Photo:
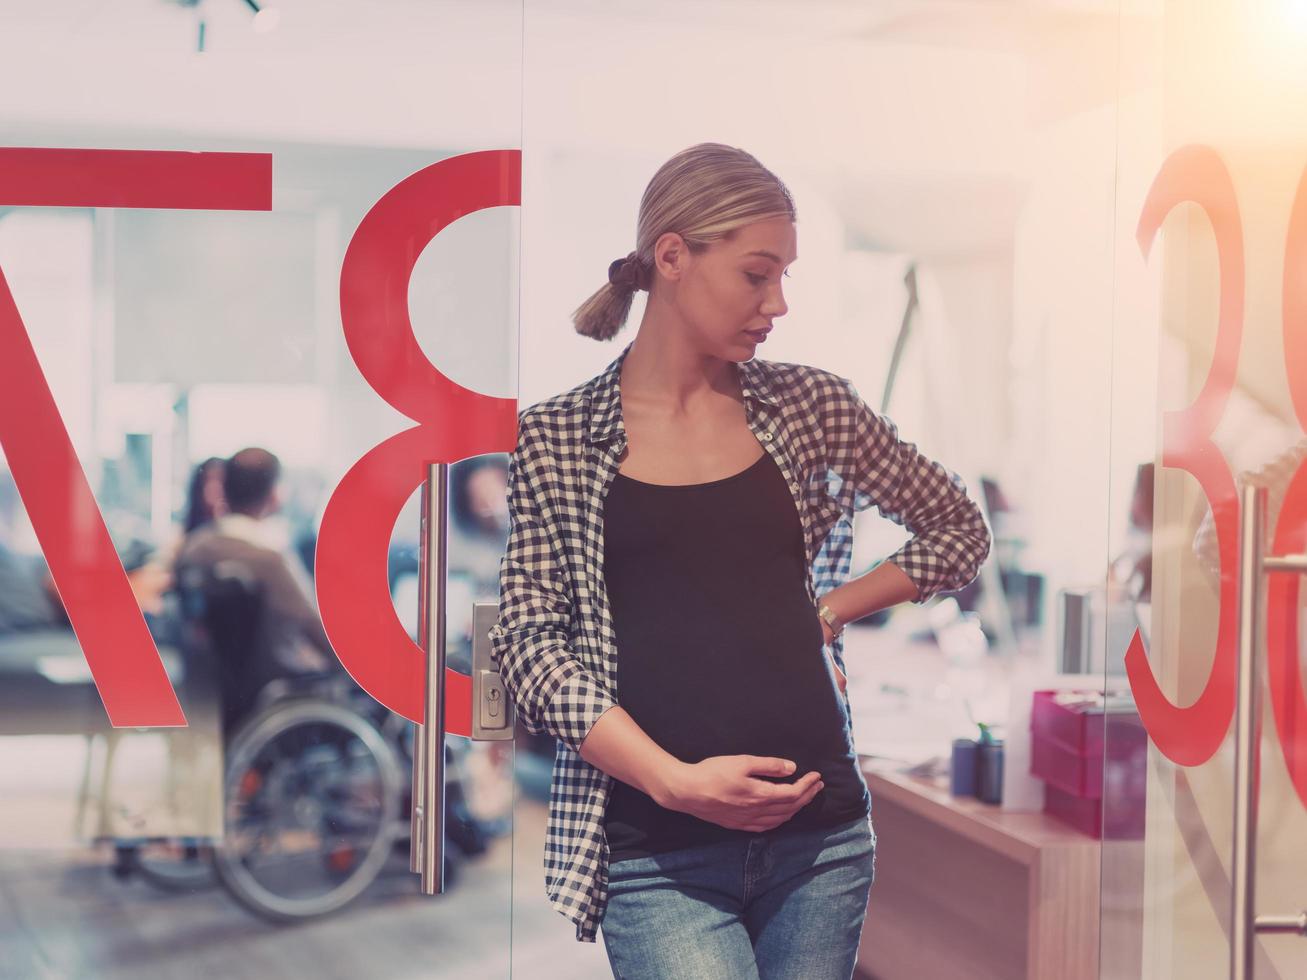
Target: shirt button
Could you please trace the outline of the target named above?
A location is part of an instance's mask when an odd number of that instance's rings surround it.
[[[759,437],[762,441],[766,442],[770,441],[772,437],[772,433],[768,430],[761,433]]]
[[[504,631],[502,627],[497,624],[491,627],[489,631],[490,635],[498,636],[503,635]]]

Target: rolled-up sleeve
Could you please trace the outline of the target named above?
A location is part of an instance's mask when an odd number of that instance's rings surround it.
[[[889,558],[919,588],[913,603],[923,603],[941,592],[959,590],[975,579],[990,550],[992,537],[979,506],[970,498],[961,477],[919,452],[915,444],[901,440],[893,421],[872,411],[848,379],[838,378],[839,397],[825,419],[827,444],[832,467],[851,489],[853,511],[861,511],[875,506],[882,515],[906,528],[912,537]]]
[[[576,751],[600,716],[617,702],[602,682],[581,662],[569,646],[573,602],[567,584],[566,568],[560,556],[557,530],[550,527],[542,501],[546,481],[556,478],[528,411],[519,417],[518,442],[508,464],[509,537],[500,568],[500,595],[497,621],[490,630],[491,644],[503,680],[526,730],[532,734],[550,733]]]

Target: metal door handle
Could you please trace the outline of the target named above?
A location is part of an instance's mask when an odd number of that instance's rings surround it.
[[[1261,729],[1260,666],[1258,660],[1261,626],[1258,616],[1263,576],[1272,571],[1307,575],[1307,555],[1263,556],[1262,551],[1268,492],[1264,487],[1247,486],[1242,493],[1239,570],[1237,693],[1235,724],[1235,777],[1231,920],[1230,973],[1232,980],[1253,980],[1256,933],[1296,933],[1307,937],[1307,912],[1284,916],[1255,916],[1255,889],[1259,736]]]
[[[449,464],[428,462],[422,490],[419,571],[419,634],[426,657],[424,712],[424,724],[418,726],[414,743],[410,870],[421,874],[421,890],[426,896],[445,893],[444,870],[445,840],[445,705],[448,497]]]
[[[448,463],[429,463],[422,490],[419,559],[419,635],[426,658],[424,716],[426,723],[417,727],[413,750],[410,871],[422,874],[422,892],[427,895],[444,894],[445,808],[445,697],[448,542]],[[473,604],[472,683],[472,740],[508,740],[514,737],[516,713],[495,663],[488,634],[498,615],[498,601]]]

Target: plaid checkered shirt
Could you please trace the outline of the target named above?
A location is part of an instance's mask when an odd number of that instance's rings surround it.
[[[607,899],[607,845],[603,822],[613,778],[580,758],[579,747],[600,715],[618,703],[616,639],[602,576],[604,500],[626,445],[619,395],[620,369],[630,343],[599,376],[519,412],[518,442],[509,460],[510,534],[501,566],[498,618],[490,631],[493,652],[521,724],[532,734],[550,733],[557,741],[544,854],[546,893],[553,907],[575,924],[577,941],[595,942]],[[801,520],[808,564],[807,589],[812,602],[847,579],[852,556],[852,514],[875,505],[881,514],[905,527],[912,537],[889,559],[918,586],[918,604],[972,582],[989,551],[991,536],[981,512],[958,476],[899,438],[894,423],[870,410],[849,380],[814,366],[754,359],[738,365],[747,424],[784,473]],[[835,662],[843,671],[842,636],[830,646]]]

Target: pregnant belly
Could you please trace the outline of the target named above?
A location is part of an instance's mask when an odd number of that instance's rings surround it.
[[[817,645],[786,649],[769,646],[742,651],[708,649],[674,676],[665,670],[646,677],[638,671],[619,673],[619,701],[652,740],[682,761],[693,763],[715,756],[744,754],[785,758],[797,762],[799,775],[827,760],[848,757],[852,751],[844,705],[818,639]]]

